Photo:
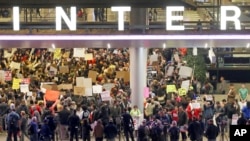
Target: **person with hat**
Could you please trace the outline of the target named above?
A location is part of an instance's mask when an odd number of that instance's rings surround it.
[[[9,114],[8,114],[6,119],[7,127],[7,133],[8,133],[7,137],[7,141],[11,141],[13,139],[11,139],[13,135],[14,141],[17,141],[17,136],[19,128],[20,130],[19,125],[19,123],[18,125],[20,118],[19,114],[15,112],[15,105],[16,104],[12,103],[10,105],[10,110],[11,110]]]

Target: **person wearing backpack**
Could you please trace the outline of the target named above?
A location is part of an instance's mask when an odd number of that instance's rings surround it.
[[[172,124],[173,125],[169,128],[168,133],[169,131],[170,141],[178,141],[179,140],[180,130],[177,126],[177,122],[175,121],[173,121]]]
[[[11,141],[13,139],[11,139],[13,135],[14,141],[17,141],[17,135],[20,128],[19,127],[19,122],[20,118],[19,114],[15,112],[15,106],[12,102],[10,105],[10,110],[11,110],[9,114],[8,114],[6,119],[7,127],[7,133],[8,133],[7,137],[7,141]]]
[[[38,125],[36,116],[35,116],[33,117],[32,118],[32,119],[29,125],[28,126],[28,133],[30,136],[30,141],[38,141]]]

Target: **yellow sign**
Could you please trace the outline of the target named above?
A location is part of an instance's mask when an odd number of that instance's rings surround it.
[[[14,78],[13,80],[12,89],[19,89],[20,87],[20,85],[21,79],[18,79]]]
[[[181,88],[179,89],[178,90],[179,96],[185,96],[187,93],[186,89],[182,88]]]
[[[54,51],[54,59],[60,59],[62,55],[61,52],[61,48],[56,48]]]
[[[170,93],[177,92],[176,86],[174,85],[167,85],[166,90],[167,93]]]

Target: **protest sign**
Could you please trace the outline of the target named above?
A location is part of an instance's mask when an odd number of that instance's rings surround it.
[[[170,93],[177,92],[176,86],[174,85],[167,85],[166,90],[167,93]]]
[[[69,67],[67,66],[60,66],[59,68],[59,72],[62,73],[69,73]]]
[[[181,88],[177,90],[179,91],[178,92],[179,96],[185,96],[187,93],[186,89]]]
[[[190,80],[184,80],[186,81],[182,81],[181,86],[181,88],[185,89],[187,92],[189,90],[190,82]]]
[[[61,48],[55,48],[54,51],[54,59],[60,59],[62,55],[61,52]]]
[[[91,53],[86,54],[84,56],[86,61],[87,60],[93,60],[93,54]]]
[[[97,94],[102,92],[103,86],[101,85],[94,85],[92,86],[93,88],[93,93]]]
[[[94,82],[96,82],[97,72],[95,71],[89,71],[88,75],[89,76],[87,77],[92,79],[92,82],[96,83]]]
[[[153,62],[158,62],[158,54],[153,54],[155,55],[150,55],[149,59],[150,61],[150,65],[153,65]]]
[[[74,86],[74,94],[77,95],[81,95],[81,96],[85,95],[85,88],[84,87]]]
[[[14,78],[13,81],[12,85],[12,89],[19,89],[20,87],[20,85],[21,79],[18,79]]]
[[[149,88],[148,87],[144,87],[144,98],[148,98],[149,96]]]
[[[0,82],[3,83],[5,82],[5,71],[4,70],[0,70]]]
[[[110,101],[111,100],[110,91],[105,91],[101,93],[101,97],[102,101]]]
[[[46,100],[49,101],[55,101],[59,98],[60,92],[58,91],[50,90],[46,90],[45,97]]]
[[[18,69],[19,71],[21,64],[13,61],[10,63],[10,68],[13,69]]]
[[[91,88],[92,90],[92,79],[90,78],[84,78],[83,81],[83,86],[86,88]]]
[[[76,86],[83,87],[84,85],[84,77],[76,77]]]
[[[93,92],[92,87],[85,87],[85,92],[84,96],[92,96],[93,94]]]
[[[192,104],[192,108],[195,109],[200,109],[201,108],[200,103],[196,102],[192,103],[190,104]]]
[[[85,57],[85,48],[74,48],[73,55],[73,57],[77,57],[80,58],[83,57],[81,58]]]
[[[106,83],[103,85],[103,89],[107,90],[111,90],[115,85],[112,83]]]
[[[21,84],[20,87],[20,92],[25,93],[29,92],[29,84]]]
[[[174,67],[173,66],[169,66],[167,70],[166,69],[167,72],[165,73],[167,78],[167,76],[172,76],[172,75],[174,71]]]
[[[72,90],[73,88],[72,84],[61,84],[57,86],[58,88],[58,90]]]
[[[193,69],[189,67],[185,66],[181,66],[179,72],[179,74],[182,78],[191,77],[192,73],[192,71]]]

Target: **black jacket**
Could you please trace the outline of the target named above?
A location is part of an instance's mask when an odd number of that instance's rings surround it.
[[[209,139],[216,139],[217,135],[218,137],[219,131],[218,127],[213,124],[209,124],[205,133],[205,136]]]
[[[188,134],[191,140],[198,140],[202,138],[202,133],[203,135],[202,130],[202,128],[200,122],[198,121],[194,121],[192,122],[191,122],[188,128]]]
[[[118,133],[117,127],[113,124],[115,123],[108,123],[107,126],[106,125],[104,129],[105,137],[108,139],[112,139],[116,137]]]

